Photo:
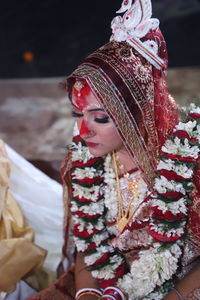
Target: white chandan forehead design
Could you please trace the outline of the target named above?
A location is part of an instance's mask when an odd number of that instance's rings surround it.
[[[123,0],[121,8],[116,13],[125,13],[122,17],[118,16],[114,18],[111,24],[112,32],[111,41],[113,40],[119,42],[126,41],[148,61],[152,64],[158,69],[163,68],[164,62],[158,55],[158,46],[156,42],[152,40],[141,41],[141,38],[145,37],[147,33],[151,30],[156,30],[159,26],[159,19],[152,18],[152,5],[151,0]]]

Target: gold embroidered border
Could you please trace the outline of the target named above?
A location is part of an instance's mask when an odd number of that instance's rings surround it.
[[[101,73],[102,71],[93,69],[89,65],[83,64],[79,67],[78,67],[70,77],[75,77],[84,78],[88,83],[98,97],[100,96],[103,101],[105,108],[112,117],[115,123],[121,134],[123,139],[126,143],[125,145],[128,149],[136,161],[137,165],[144,172],[144,177],[149,184],[151,185],[154,174],[154,168],[152,167],[151,160],[152,158],[149,153],[144,147],[144,141],[142,136],[137,134],[135,127],[136,125],[133,121],[128,114],[126,104],[120,101],[119,102],[119,97],[116,93],[116,91],[111,84],[109,85],[105,78],[106,75]]]
[[[146,150],[151,152],[151,160],[156,161],[157,156],[158,144],[158,138],[155,124],[154,111],[154,93],[152,96],[152,101],[147,101],[147,96],[140,88],[137,81],[134,77],[133,70],[132,68],[131,71],[128,71],[127,65],[126,68],[123,63],[121,63],[119,59],[115,59],[108,55],[107,53],[105,54],[99,49],[88,57],[94,58],[98,58],[102,60],[102,62],[106,62],[109,66],[113,68],[114,70],[120,77],[126,86],[129,90],[143,117],[143,123],[148,134],[148,148]],[[149,79],[148,88],[150,85],[153,89],[153,79],[152,77],[150,81]],[[147,64],[146,68],[152,70],[152,66],[149,64]],[[121,46],[121,51],[123,48],[127,50],[127,45],[123,45],[125,46]],[[135,62],[136,59],[134,59],[134,63],[132,63],[132,67],[139,61]],[[127,106],[123,98],[120,100],[123,101],[125,106]],[[141,62],[139,64],[143,66]],[[146,147],[146,144],[143,146]],[[132,115],[132,113],[129,114]]]

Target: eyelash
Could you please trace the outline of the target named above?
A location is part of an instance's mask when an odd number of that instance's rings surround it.
[[[93,120],[97,123],[102,123],[100,124],[107,123],[109,122],[109,118],[107,115],[106,117],[100,118],[96,118]],[[78,118],[83,117],[83,114],[80,114],[73,111],[72,113],[72,117]]]
[[[83,117],[83,114],[75,113],[77,112],[72,111],[72,117],[78,118],[79,117]]]
[[[109,117],[105,116],[107,117],[99,118],[95,118],[94,120],[95,122],[103,124],[104,123],[108,123],[109,121]]]

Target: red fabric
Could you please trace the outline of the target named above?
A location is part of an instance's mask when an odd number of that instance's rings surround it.
[[[56,281],[50,285],[50,286],[39,293],[25,300],[74,300],[75,298],[75,284],[74,271],[72,270],[64,274]]]

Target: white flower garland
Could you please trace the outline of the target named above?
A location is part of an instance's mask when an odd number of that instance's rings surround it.
[[[111,156],[107,154],[104,165],[104,182],[106,186],[102,184],[89,187],[85,187],[75,182],[72,183],[74,197],[84,197],[91,201],[79,206],[73,199],[71,210],[73,214],[73,223],[78,226],[79,233],[86,232],[91,235],[94,229],[101,231],[93,234],[88,241],[75,235],[74,240],[78,251],[85,252],[91,243],[95,243],[96,247],[95,252],[85,256],[85,262],[88,267],[92,266],[105,254],[109,253],[110,257],[105,265],[91,271],[94,278],[107,280],[115,277],[116,270],[124,261],[123,257],[115,252],[114,248],[110,246],[102,244],[109,236],[105,223],[105,218],[107,217],[108,221],[113,221],[117,216],[116,183],[115,176],[112,166]],[[139,258],[131,263],[129,272],[117,280],[117,286],[129,294],[129,299],[162,299],[164,293],[162,289],[162,285],[171,278],[176,273],[179,260],[182,254],[183,241],[179,239],[184,233],[186,221],[182,217],[176,226],[171,228],[163,222],[152,219],[150,223],[150,228],[152,232],[169,238],[177,237],[173,244],[168,248],[162,248],[163,242],[154,242],[150,248],[139,252]],[[193,167],[187,161],[180,161],[164,157],[158,165],[157,171],[165,171],[173,172],[176,176],[180,176],[185,180],[183,185],[181,181],[167,179],[167,175],[161,175],[155,179],[154,194],[151,201],[152,207],[158,210],[163,214],[170,213],[175,217],[182,214],[187,217],[188,193],[192,188]],[[183,139],[175,137],[166,141],[162,148],[163,153],[170,154],[184,158],[188,157],[196,160],[198,158],[200,151],[199,145],[192,145],[187,137]],[[190,138],[196,138],[200,144],[200,125],[195,121],[190,121],[183,123],[182,121],[175,127],[174,132],[183,131],[187,133]],[[83,169],[75,168],[72,174],[72,178],[76,180],[87,178],[102,177],[102,170],[97,170],[91,166]],[[75,145],[76,149],[73,153],[72,158],[73,162],[80,161],[85,163],[94,157],[87,151],[89,149],[80,143]],[[183,197],[170,201],[166,201],[158,195],[172,192],[181,193]],[[99,217],[97,222],[93,223],[90,219],[86,220],[75,213],[82,212],[92,216],[98,213]],[[136,200],[138,206],[144,199],[147,191],[138,190],[140,197]],[[200,114],[200,109],[193,104],[190,108],[190,113]],[[99,195],[104,195],[103,201],[98,199]],[[159,291],[153,291],[157,286],[161,286]],[[104,211],[107,206],[108,212],[106,216]],[[157,298],[152,298],[156,295]]]
[[[140,299],[144,297],[155,289],[156,285],[161,286],[165,281],[170,279],[172,275],[176,272],[178,266],[178,262],[182,252],[180,247],[181,243],[178,242],[169,249],[163,251],[159,251],[160,247],[160,243],[154,243],[153,247],[148,250],[140,251],[139,258],[138,260],[132,262],[130,272],[121,279],[118,280],[118,286],[124,290],[129,295],[129,299]]]

